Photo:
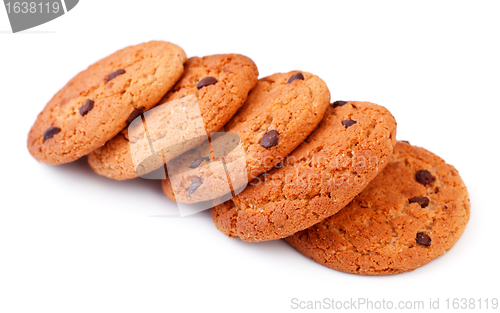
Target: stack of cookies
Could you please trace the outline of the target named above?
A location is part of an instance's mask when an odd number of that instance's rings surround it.
[[[39,115],[28,136],[28,149],[33,157],[43,163],[55,165],[71,162],[86,155],[91,168],[98,174],[117,180],[138,178],[160,179],[166,196],[177,203],[204,205],[210,208],[215,225],[224,234],[250,242],[284,239],[304,255],[325,266],[341,271],[365,275],[382,275],[406,272],[425,264],[448,251],[461,236],[469,219],[470,207],[467,190],[456,169],[431,152],[396,139],[396,120],[386,108],[369,102],[347,101],[330,102],[330,92],[324,81],[316,75],[302,71],[279,73],[259,79],[257,67],[248,57],[234,54],[187,58],[183,49],[171,43],[156,41],[125,48],[97,62],[73,78],[49,102]]]

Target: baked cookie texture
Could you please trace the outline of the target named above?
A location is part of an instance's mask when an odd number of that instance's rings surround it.
[[[387,109],[372,103],[351,101],[338,101],[329,107],[319,127],[276,168],[255,178],[246,189],[234,198],[211,209],[213,220],[217,228],[229,237],[239,237],[245,241],[262,241],[283,238],[309,227],[334,214],[346,205],[367,186],[370,181],[387,165],[396,141],[396,121]]]
[[[186,153],[167,163],[169,177],[162,181],[163,190],[171,200],[186,203],[195,203],[215,199],[245,186],[250,181],[262,173],[271,169],[295,149],[320,123],[330,102],[330,93],[324,81],[311,73],[294,71],[287,73],[279,73],[260,79],[255,88],[251,91],[245,104],[220,131],[228,133],[218,138],[211,138],[211,149],[208,141],[202,146]],[[203,182],[193,192],[193,181]],[[229,151],[233,140],[237,150]]]
[[[28,150],[34,158],[43,163],[55,165],[74,161],[100,147],[126,127],[128,120],[139,112],[150,109],[172,88],[183,72],[183,65],[187,58],[183,50],[174,44],[160,41],[152,41],[122,49],[97,62],[71,79],[49,102],[38,116],[28,135]]]
[[[136,170],[132,159],[139,157],[131,154],[129,143],[129,135],[126,130],[92,153],[88,157],[89,164],[96,173],[117,180],[123,180],[138,177],[137,172],[142,175],[157,169],[170,160],[202,143],[210,132],[214,132],[220,129],[236,112],[246,100],[250,91],[257,84],[258,71],[256,66],[252,60],[242,55],[233,54],[207,56],[202,58],[192,57],[186,62],[184,72],[180,79],[171,91],[167,93],[158,105],[163,105],[185,97],[189,99],[195,97],[205,130],[204,136],[181,143],[174,144],[179,139],[176,135],[179,129],[183,131],[183,136],[189,137],[192,130],[188,129],[190,124],[190,117],[172,113],[166,109],[159,109],[159,115],[151,125],[147,121],[150,138],[156,148],[149,159]],[[161,155],[163,149],[165,156]]]
[[[455,168],[427,150],[402,142],[398,142],[391,160],[385,169],[350,203],[338,213],[307,229],[285,239],[301,253],[322,265],[344,272],[366,275],[382,275],[402,273],[413,270],[440,256],[453,247],[464,231],[470,215],[470,204],[466,187]]]

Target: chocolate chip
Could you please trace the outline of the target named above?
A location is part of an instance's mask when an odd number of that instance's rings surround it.
[[[415,177],[417,182],[425,186],[434,183],[436,179],[429,171],[425,170],[419,170],[418,172],[417,170]]]
[[[409,198],[409,203],[416,203],[420,204],[421,207],[424,208],[428,206],[430,201],[429,198],[425,197],[415,197],[410,199]]]
[[[49,127],[44,133],[44,134],[43,138],[44,142],[48,139],[52,138],[54,135],[58,134],[61,130],[60,128],[52,126],[53,127]]]
[[[341,122],[343,126],[345,126],[346,129],[351,126],[357,123],[357,122],[351,119],[347,119],[349,120],[344,120]]]
[[[215,84],[218,82],[216,78],[209,76],[206,77],[202,79],[201,79],[197,85],[197,89],[200,89],[207,86]]]
[[[400,140],[400,142],[404,142],[405,143],[410,144],[410,142],[406,140]]]
[[[139,109],[135,109],[129,116],[126,121],[127,123],[128,124],[133,123],[131,122],[141,114],[144,112],[144,108],[137,108]]]
[[[124,74],[125,72],[125,70],[121,69],[117,69],[119,70],[116,70],[107,76],[106,81],[107,79],[107,83],[108,82],[112,80],[118,76]]]
[[[264,148],[268,148],[267,149],[277,145],[279,141],[279,133],[275,130],[270,130],[263,136],[260,142],[260,143]]]
[[[188,195],[191,199],[191,194],[195,192],[202,184],[203,182],[201,178],[197,177],[195,177],[192,182],[188,189]]]
[[[209,157],[200,157],[202,158],[198,158],[192,161],[189,165],[190,168],[197,168],[202,162],[206,160],[207,161],[211,160],[210,159]]]
[[[431,239],[427,234],[423,232],[419,232],[418,234],[417,232],[416,241],[417,243],[426,246],[430,246],[431,244]]]
[[[93,109],[94,105],[94,101],[90,99],[87,99],[85,103],[80,107],[79,111],[80,115],[84,116],[85,115],[91,110]]]
[[[333,104],[333,106],[334,108],[343,106],[343,105],[347,104],[347,101],[335,101]]]
[[[289,79],[287,83],[289,84],[293,82],[293,81],[298,79],[303,80],[304,80],[304,77],[302,73],[300,72],[293,74]]]

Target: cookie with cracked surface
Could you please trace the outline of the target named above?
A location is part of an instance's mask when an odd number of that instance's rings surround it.
[[[328,108],[322,121],[316,130],[276,168],[255,178],[246,189],[234,198],[213,208],[211,212],[216,227],[230,237],[239,237],[245,241],[260,241],[284,238],[309,227],[334,214],[346,205],[367,186],[370,181],[387,165],[396,141],[396,120],[386,108],[371,103],[350,101],[340,106],[334,104]]]
[[[402,273],[413,270],[433,260],[452,248],[463,232],[470,217],[470,204],[467,190],[456,169],[425,149],[398,142],[390,162],[384,170],[348,205],[338,213],[311,227],[285,239],[304,255],[323,265],[340,271],[365,275],[382,275]]]
[[[187,58],[183,50],[174,44],[160,41],[153,41],[122,49],[97,62],[71,79],[49,102],[38,116],[29,133],[27,143],[29,151],[34,158],[43,163],[55,165],[73,161],[102,146],[127,126],[127,121],[138,112],[152,108],[174,85],[184,71],[183,65]]]
[[[136,167],[133,160],[139,157],[131,154],[128,135],[124,132],[111,140],[104,146],[89,155],[88,160],[94,171],[103,176],[118,180],[130,179],[150,172],[172,159],[202,143],[206,139],[207,133],[218,131],[236,112],[246,100],[250,91],[257,83],[258,71],[256,66],[252,60],[242,55],[234,54],[225,54],[191,58],[186,62],[184,74],[174,87],[159,103],[157,112],[162,118],[151,116],[151,122],[146,121],[149,133],[155,147],[155,151],[147,161]],[[202,126],[196,128],[204,127],[203,135],[197,140],[184,140],[191,130],[186,130],[186,126],[194,124],[187,121],[190,117],[182,115],[180,111],[191,105],[197,105],[196,111],[201,117]],[[180,98],[194,99],[196,103],[188,101],[181,103],[175,101],[184,101]],[[179,111],[169,110],[169,105],[176,107]]]
[[[304,72],[293,71],[288,73],[279,73],[260,79],[256,86],[250,93],[244,105],[220,131],[228,133],[211,140],[212,150],[207,142],[202,146],[187,152],[166,164],[171,178],[166,178],[162,183],[164,192],[171,200],[184,203],[194,203],[214,199],[244,187],[250,181],[262,173],[271,169],[295,149],[320,123],[329,104],[330,93],[325,83],[317,76]],[[194,179],[201,179],[202,184],[193,191],[190,187]],[[226,151],[226,147],[230,147],[233,139],[238,150]],[[213,163],[223,161],[225,165]],[[218,152],[219,156],[214,156]]]

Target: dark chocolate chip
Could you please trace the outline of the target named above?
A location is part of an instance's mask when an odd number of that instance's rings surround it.
[[[417,182],[425,186],[434,183],[436,179],[429,171],[425,170],[419,170],[418,172],[417,170],[415,177]]]
[[[333,106],[334,108],[343,106],[343,105],[347,104],[347,101],[335,101],[333,104]]]
[[[195,192],[202,184],[203,182],[201,178],[197,177],[195,177],[192,182],[188,189],[188,195],[191,199],[191,194]]]
[[[304,78],[303,74],[300,72],[293,74],[289,79],[287,83],[291,84],[294,80],[301,79],[299,80],[304,80]]]
[[[107,79],[107,83],[108,82],[112,80],[118,76],[124,74],[125,72],[125,70],[121,69],[117,69],[119,70],[116,70],[107,76],[106,81]]]
[[[90,99],[87,99],[85,103],[80,107],[79,111],[80,115],[85,116],[89,111],[93,109],[94,105],[94,101]]]
[[[260,143],[264,148],[268,148],[267,149],[277,145],[279,141],[279,133],[275,130],[270,130],[263,136],[260,142]]]
[[[197,85],[197,89],[200,89],[207,86],[215,84],[218,82],[216,78],[209,76],[206,77],[202,79],[201,79]]]
[[[410,144],[410,142],[406,140],[400,140],[400,142],[404,142],[405,143]]]
[[[144,108],[137,108],[139,109],[135,109],[129,116],[126,121],[127,123],[128,124],[133,123],[131,122],[141,114],[144,112]]]
[[[44,133],[43,138],[44,142],[48,139],[52,138],[54,135],[58,134],[61,130],[60,128],[52,126],[53,127],[49,127]]]
[[[347,119],[349,120],[344,120],[341,122],[343,126],[345,126],[346,129],[351,126],[357,123],[357,122],[351,119]]]
[[[211,160],[210,159],[209,157],[200,157],[202,158],[198,158],[192,161],[189,165],[190,168],[197,168],[202,162],[206,160],[207,161]]]
[[[427,234],[423,232],[419,232],[418,234],[417,232],[416,241],[417,243],[426,246],[430,246],[431,244],[431,239]]]
[[[409,198],[409,203],[416,203],[420,204],[421,207],[424,208],[428,206],[430,201],[429,198],[425,197],[415,197],[410,199]]]

